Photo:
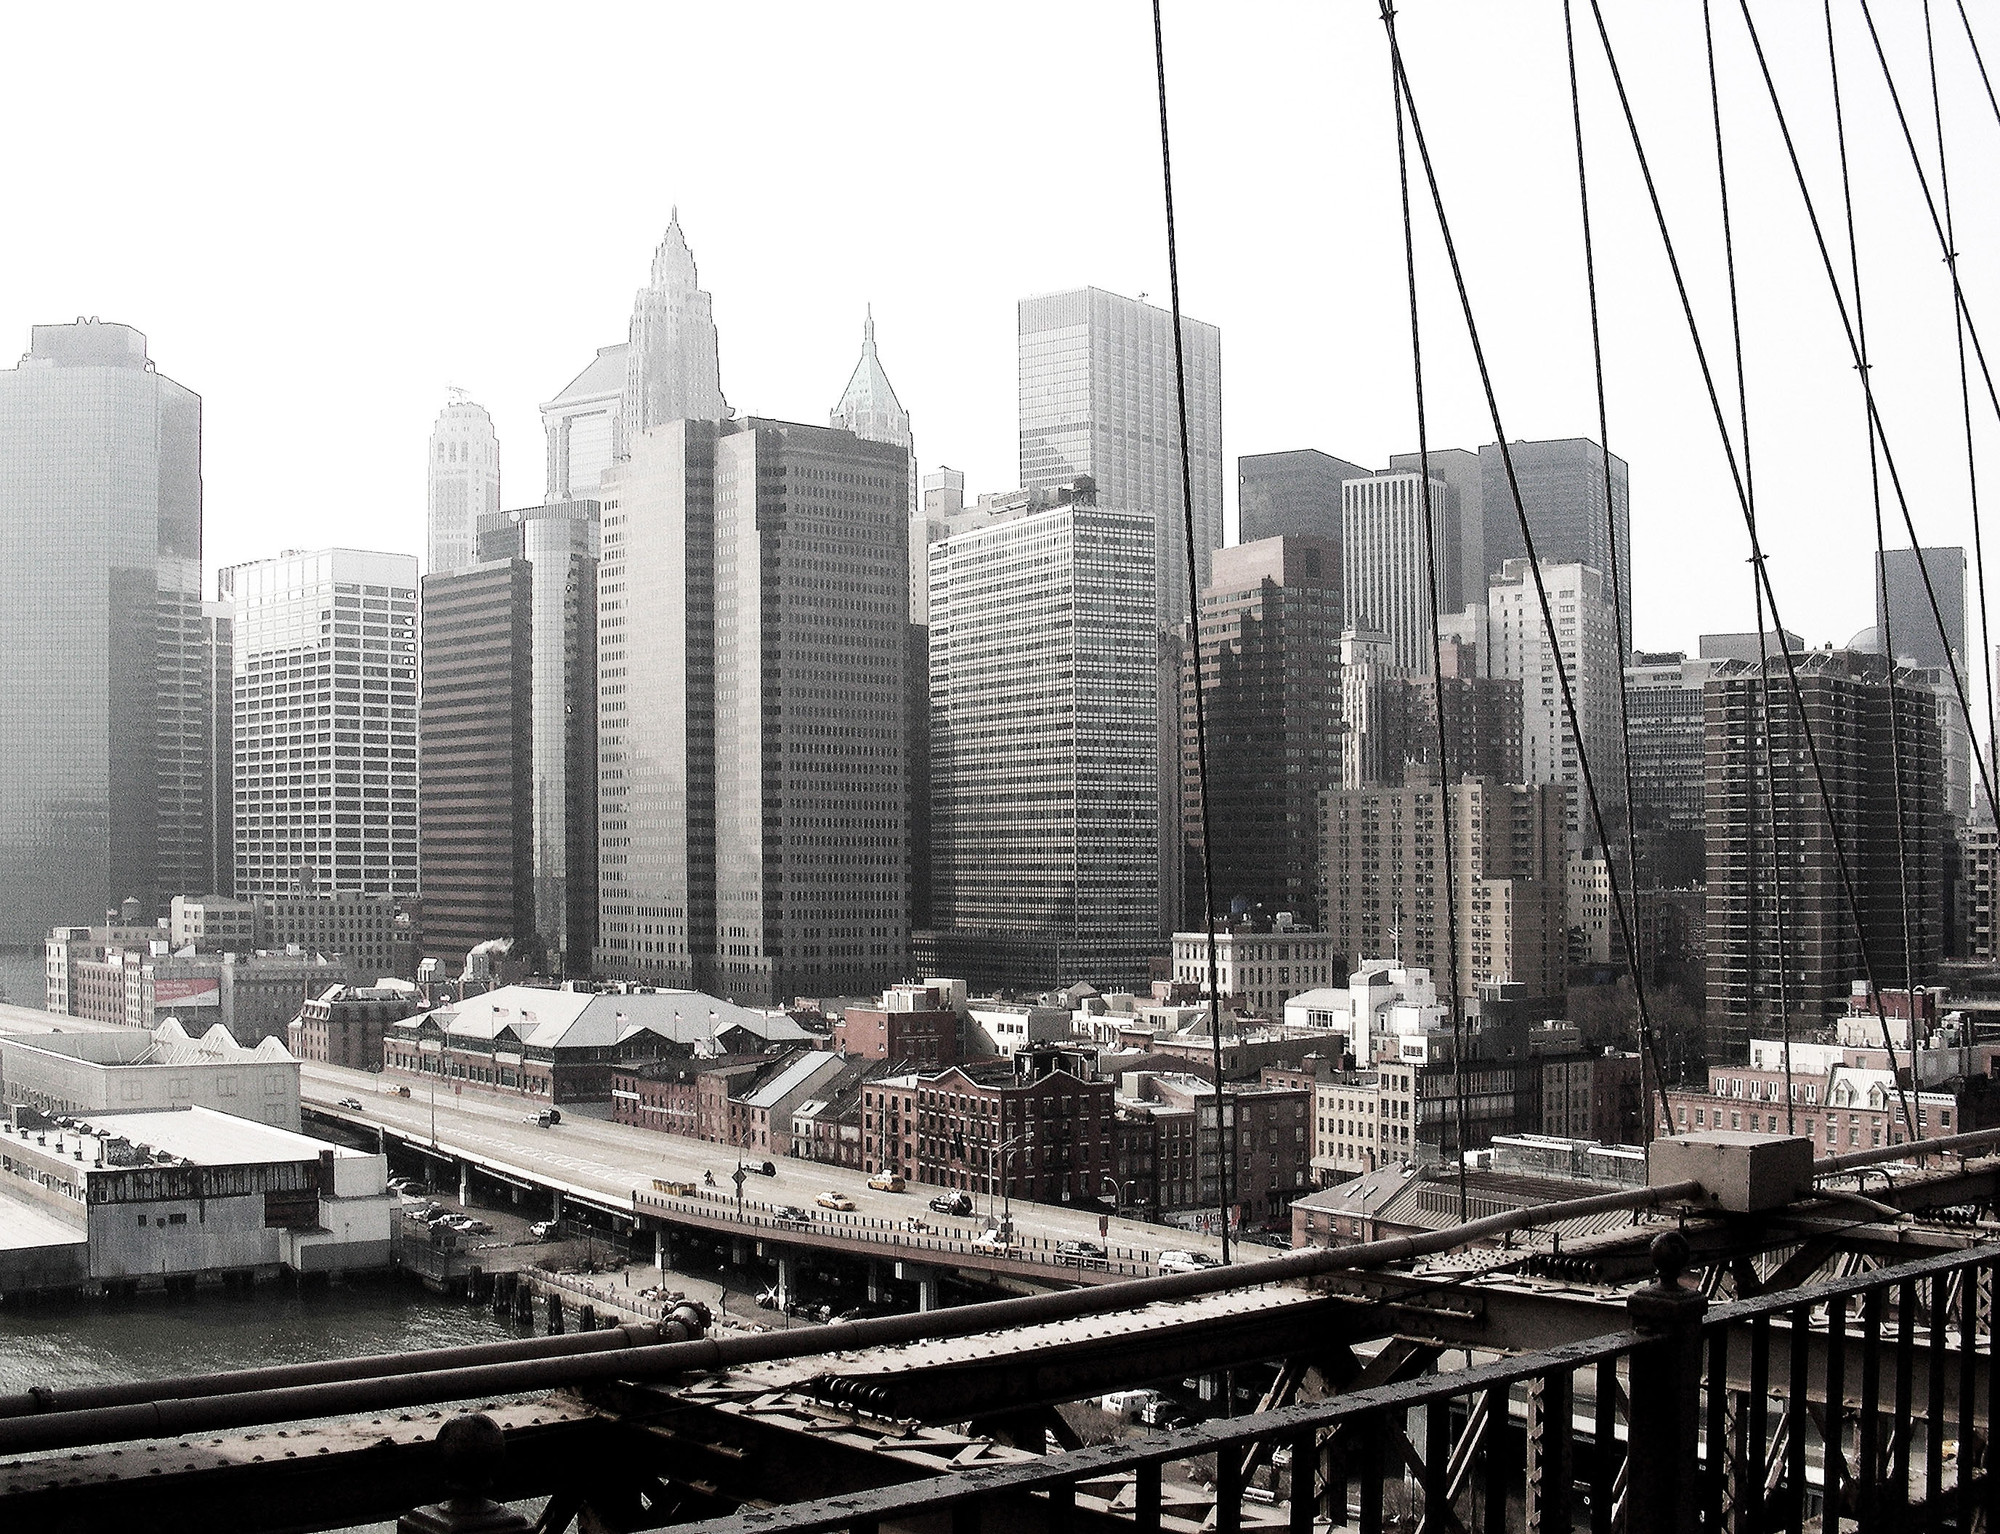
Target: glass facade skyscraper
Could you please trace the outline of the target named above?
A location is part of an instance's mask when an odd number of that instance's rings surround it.
[[[556,973],[587,974],[597,927],[597,796],[596,675],[597,568],[602,534],[600,503],[587,500],[530,507],[482,518],[477,535],[480,561],[518,559],[530,567],[528,680],[532,711],[530,793],[512,812],[531,826],[534,926]]]
[[[218,572],[218,597],[230,604],[232,632],[235,894],[239,898],[346,891],[411,898],[418,891],[417,716],[417,560],[411,556],[334,548],[227,567]]]
[[[752,419],[672,422],[634,437],[631,457],[606,478],[599,597],[600,967],[610,974],[713,991],[744,1003],[770,1004],[795,995],[872,993],[908,973],[909,933],[906,671],[908,454],[834,429]]]
[[[1478,456],[1482,489],[1484,575],[1489,586],[1509,562],[1526,553],[1505,463],[1510,459],[1541,564],[1584,564],[1609,576],[1615,571],[1623,619],[1619,641],[1621,666],[1632,651],[1632,596],[1628,465],[1614,454],[1608,458],[1612,517],[1605,516],[1606,454],[1597,442],[1584,438],[1509,442],[1504,457],[1498,442],[1481,446]],[[1479,582],[1467,579],[1468,597],[1477,601]]]
[[[934,929],[918,943],[918,958],[975,984],[1041,989],[1082,979],[1100,985],[1133,986],[1146,979],[1148,957],[1166,952],[1160,932],[1160,683],[1153,584],[1155,521],[1146,511],[1108,506],[1086,494],[1070,500],[1040,494],[1018,511],[954,533],[931,547],[930,742]]]
[[[0,371],[0,645],[12,666],[0,698],[0,944],[39,943],[53,925],[100,922],[106,909],[134,896],[150,918],[186,883],[212,878],[202,606],[201,400],[153,368],[142,333],[124,325],[82,321],[32,328],[30,349],[15,368]]]
[[[1094,480],[1101,504],[1142,512],[1155,520],[1156,604],[1159,624],[1170,627],[1187,619],[1189,602],[1173,323],[1170,311],[1094,288],[1024,298],[1018,305],[1018,376],[1021,485],[1031,490],[1059,490],[1084,475]],[[1210,583],[1210,554],[1224,542],[1222,400],[1219,328],[1182,316],[1182,337],[1186,363],[1189,459],[1193,484],[1197,586]]]

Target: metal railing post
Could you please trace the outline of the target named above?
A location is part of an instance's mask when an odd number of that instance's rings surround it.
[[[1681,1286],[1680,1278],[1690,1256],[1686,1240],[1675,1232],[1656,1237],[1650,1248],[1659,1279],[1631,1295],[1628,1306],[1634,1330],[1647,1340],[1631,1352],[1628,1433],[1635,1452],[1630,1455],[1627,1504],[1629,1534],[1692,1534],[1695,1528],[1697,1447],[1700,1412],[1702,1321],[1708,1304],[1699,1291]]]
[[[498,1479],[506,1448],[504,1432],[485,1414],[469,1414],[452,1418],[439,1429],[435,1445],[440,1476],[452,1496],[445,1502],[412,1510],[397,1519],[397,1534],[516,1534],[529,1534],[531,1525],[525,1517],[487,1495]]]

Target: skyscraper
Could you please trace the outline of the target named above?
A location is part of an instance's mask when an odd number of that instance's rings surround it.
[[[430,574],[447,574],[474,562],[474,525],[480,516],[498,511],[501,503],[499,446],[488,411],[455,388],[450,401],[440,413],[430,438],[427,537],[425,571]]]
[[[909,955],[906,742],[907,454],[842,431],[756,419],[670,422],[634,437],[632,458],[607,479],[599,592],[600,964],[615,975],[702,988],[765,1005],[797,994],[869,993],[905,973]]]
[[[425,956],[438,958],[457,971],[475,945],[499,938],[526,949],[535,934],[532,818],[528,815],[533,763],[531,627],[532,570],[524,559],[502,559],[422,578],[422,604],[419,808]]]
[[[1520,681],[1523,713],[1523,771],[1529,783],[1559,782],[1577,786],[1569,802],[1569,830],[1593,842],[1596,837],[1583,789],[1582,766],[1557,673],[1556,658],[1559,654],[1568,676],[1591,776],[1611,831],[1619,824],[1612,810],[1624,802],[1624,741],[1618,694],[1622,664],[1609,584],[1600,572],[1585,565],[1544,563],[1541,571],[1557,630],[1555,646],[1550,644],[1528,561],[1510,559],[1489,589],[1486,653],[1491,674]]]
[[[1676,653],[1637,652],[1626,671],[1627,739],[1633,794],[1631,820],[1646,885],[1676,887],[1701,882],[1705,850],[1703,828],[1705,783],[1704,688],[1714,663]]]
[[[532,709],[531,792],[513,810],[532,830],[533,925],[552,972],[579,977],[589,971],[597,921],[597,604],[596,577],[602,534],[600,504],[592,500],[529,507],[480,519],[476,549],[481,560],[517,560],[528,566],[530,700]]]
[[[9,682],[0,699],[0,944],[39,943],[53,925],[100,922],[106,909],[134,896],[149,919],[186,881],[204,878],[212,832],[207,712],[211,678],[202,641],[201,399],[154,368],[142,333],[123,325],[83,320],[32,328],[30,349],[14,369],[0,370],[0,646],[11,661]]]
[[[1149,956],[1160,953],[1158,789],[1160,676],[1153,583],[1155,520],[1147,511],[1114,507],[1088,490],[1035,494],[1010,512],[957,532],[931,547],[931,738],[934,929],[916,940],[919,968],[966,977],[972,984],[1042,989],[1079,980],[1130,987],[1146,979]]]
[[[1285,536],[1216,551],[1213,583],[1204,591],[1199,629],[1215,886],[1209,899],[1215,915],[1244,910],[1294,913],[1307,928],[1317,922],[1317,795],[1340,780],[1340,569],[1334,545],[1324,538]],[[1203,839],[1193,700],[1196,679],[1190,651],[1181,678],[1182,854],[1185,860],[1186,930],[1206,930],[1207,914],[1201,908]]]
[[[1377,631],[1387,636],[1391,663],[1413,674],[1431,670],[1430,648],[1434,641],[1431,617],[1431,571],[1435,561],[1440,615],[1459,610],[1458,506],[1450,486],[1433,474],[1430,483],[1432,547],[1428,558],[1425,546],[1423,479],[1415,472],[1390,471],[1343,484],[1343,548],[1345,622],[1351,627]]]
[[[675,211],[654,257],[647,286],[637,291],[626,343],[599,349],[596,358],[542,409],[547,446],[547,501],[552,503],[595,498],[603,471],[629,454],[631,439],[654,426],[677,419],[720,420],[731,414],[719,382],[719,342],[710,294],[699,287],[696,266]]]
[[[1188,617],[1189,585],[1186,563],[1173,319],[1168,310],[1093,288],[1025,298],[1018,305],[1020,474],[1024,488],[1055,491],[1086,475],[1094,481],[1103,506],[1141,511],[1155,520],[1157,622],[1167,627]],[[1210,584],[1210,555],[1224,541],[1220,332],[1216,326],[1182,317],[1196,552],[1195,585]]]
[[[1441,641],[1439,675],[1410,675],[1380,660],[1387,643],[1378,633],[1348,630],[1343,637],[1340,678],[1342,759],[1340,783],[1346,788],[1379,787],[1479,776],[1510,784],[1522,780],[1522,715],[1520,683],[1514,679],[1478,677],[1472,664],[1472,645],[1450,638]],[[1439,714],[1443,719],[1443,747],[1439,743]]]
[[[918,513],[917,476],[910,417],[900,403],[880,361],[871,306],[864,321],[864,337],[861,355],[839,402],[830,412],[829,425],[849,431],[862,440],[902,447],[909,457],[910,514]]]
[[[217,573],[218,596],[232,607],[235,897],[245,899],[284,895],[300,887],[323,895],[340,892],[411,897],[418,891],[417,714],[417,562],[413,556],[332,548],[226,567]]]
[[[1608,527],[1605,509],[1605,452],[1589,438],[1513,442],[1507,445],[1538,558],[1544,564],[1584,564],[1608,575],[1615,567],[1625,617],[1619,644],[1621,665],[1631,649],[1632,588],[1629,519],[1629,470],[1623,459],[1610,455],[1610,477],[1613,517]],[[1485,574],[1489,584],[1510,561],[1526,553],[1499,443],[1480,448]]]
[[[1832,805],[1831,821],[1820,799],[1782,657],[1769,658],[1770,743],[1777,761],[1794,764],[1771,784],[1764,777],[1764,684],[1755,663],[1717,661],[1705,688],[1708,1059],[1711,1064],[1741,1060],[1758,1025],[1778,1023],[1782,1011],[1805,1028],[1816,1028],[1844,1008],[1852,982],[1865,974],[1841,880],[1835,837],[1846,856],[1878,985],[1898,989],[1935,980],[1943,942],[1945,853],[1942,781],[1936,772],[1911,769],[1935,761],[1940,741],[1933,695],[1910,673],[1854,651],[1805,651],[1793,659]],[[1909,854],[1906,866],[1899,855],[1899,829]]]
[[[1966,555],[1961,546],[1923,549],[1888,549],[1877,559],[1875,572],[1876,640],[1879,651],[1893,660],[1909,659],[1921,667],[1944,669],[1955,660],[1963,676],[1968,652],[1966,638]],[[1942,639],[1923,577],[1927,574],[1945,625]],[[1889,644],[1882,644],[1883,629],[1887,629]]]
[[[1342,519],[1342,485],[1346,480],[1368,478],[1374,472],[1315,449],[1299,449],[1238,457],[1238,542],[1247,544],[1278,536],[1318,537],[1332,542],[1338,567]]]

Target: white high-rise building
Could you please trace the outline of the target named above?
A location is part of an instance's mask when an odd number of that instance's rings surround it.
[[[919,969],[932,960],[976,984],[1047,990],[1054,983],[1137,984],[1163,946],[1160,936],[1158,645],[1152,586],[1154,519],[1143,512],[1041,494],[1008,515],[967,526],[931,546],[930,728],[933,932],[916,945]]]
[[[427,532],[425,571],[431,574],[449,574],[474,562],[475,529],[478,517],[499,511],[501,502],[499,445],[489,413],[460,389],[450,389],[451,399],[438,417],[430,439]]]
[[[1522,764],[1528,784],[1563,783],[1578,786],[1569,797],[1567,830],[1593,837],[1575,740],[1569,729],[1555,659],[1557,652],[1548,642],[1529,561],[1510,558],[1488,588],[1487,653],[1491,676],[1519,679],[1523,705]],[[1619,633],[1609,580],[1587,564],[1544,564],[1541,570],[1556,628],[1558,649],[1568,673],[1594,784],[1607,815],[1624,801],[1624,737],[1619,710],[1619,685],[1622,667]]]
[[[418,889],[417,722],[417,561],[413,556],[335,548],[309,552],[289,551],[275,558],[225,568],[218,573],[218,596],[230,606],[233,633],[234,893],[241,899],[283,895],[295,889],[414,897]]]
[[[723,420],[731,416],[719,379],[719,342],[711,295],[699,287],[695,263],[675,211],[654,256],[648,284],[636,294],[626,343],[607,347],[552,400],[541,405],[547,446],[547,501],[551,503],[597,498],[604,469],[628,456],[630,439],[655,426],[678,419]]]
[[[1189,601],[1173,320],[1170,311],[1092,287],[1022,299],[1018,306],[1018,376],[1021,485],[1030,490],[1057,490],[1089,475],[1103,504],[1142,512],[1154,519],[1158,622],[1170,628],[1187,618]],[[1187,391],[1187,430],[1196,544],[1196,586],[1205,589],[1211,581],[1210,553],[1224,544],[1222,392],[1219,327],[1182,316]]]
[[[1343,511],[1342,550],[1345,622],[1351,628],[1376,631],[1389,637],[1389,662],[1417,676],[1428,676],[1432,668],[1431,565],[1425,554],[1423,476],[1416,472],[1392,470],[1342,483]],[[1430,477],[1430,506],[1440,615],[1453,610],[1452,594],[1459,590],[1459,518],[1456,494],[1449,483],[1435,474]]]

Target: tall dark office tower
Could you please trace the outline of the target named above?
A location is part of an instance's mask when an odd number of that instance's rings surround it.
[[[210,833],[202,808],[208,789],[205,665],[200,652],[201,400],[153,368],[142,333],[123,325],[80,320],[72,325],[33,326],[29,351],[14,369],[0,370],[0,649],[11,661],[10,681],[0,697],[0,945],[39,943],[54,924],[92,923],[130,896],[150,919],[205,864]]]
[[[1350,479],[1366,479],[1374,472],[1315,449],[1299,449],[1238,457],[1238,543],[1247,544],[1281,536],[1315,537],[1332,542],[1338,568],[1342,518],[1341,484]]]
[[[1877,647],[1886,655],[1893,646],[1893,659],[1911,659],[1920,667],[1944,669],[1954,660],[1963,674],[1967,655],[1966,555],[1961,546],[1922,549],[1889,549],[1877,560],[1875,586]],[[1937,615],[1942,612],[1945,634],[1941,639]],[[1935,593],[1938,612],[1932,610],[1930,594]],[[1924,574],[1929,576],[1931,592],[1925,591]],[[1882,643],[1883,628],[1888,630],[1888,645]]]
[[[545,504],[481,517],[476,528],[479,560],[522,559],[531,568],[532,793],[516,810],[532,824],[535,929],[550,972],[579,977],[589,971],[597,916],[597,733],[596,576],[601,540],[601,507],[597,501]]]
[[[1189,599],[1173,321],[1170,311],[1094,288],[1024,298],[1018,305],[1018,376],[1021,485],[1032,491],[1061,491],[1083,475],[1093,480],[1102,505],[1143,511],[1155,519],[1157,621],[1167,628],[1186,620]],[[1187,378],[1187,431],[1195,531],[1196,586],[1210,584],[1210,553],[1224,543],[1220,329],[1183,316],[1181,327]]]
[[[905,974],[909,956],[907,731],[903,720],[907,648],[907,452],[839,430],[754,419],[671,422],[633,437],[631,458],[607,478],[599,591],[600,965],[611,974],[705,989],[763,1005],[801,994],[869,993]]]
[[[1203,592],[1200,622],[1202,699],[1205,711],[1215,914],[1241,910],[1294,913],[1308,929],[1317,922],[1317,795],[1340,784],[1340,564],[1331,540],[1289,535],[1216,551],[1213,583]],[[1203,843],[1193,699],[1197,680],[1191,654],[1182,669],[1181,826],[1188,906],[1182,930],[1205,931],[1208,915],[1200,909]]]
[[[1631,814],[1643,886],[1677,887],[1701,882],[1704,867],[1705,723],[1704,688],[1713,663],[1676,652],[1638,652],[1625,672],[1628,757],[1634,795]]]
[[[1110,506],[1086,486],[1079,491],[1033,494],[986,522],[966,525],[931,547],[931,760],[935,928],[916,938],[921,972],[962,976],[972,984],[1043,990],[1081,980],[1128,989],[1147,980],[1149,958],[1167,951],[1159,930],[1160,651],[1153,602],[1153,516]]]
[[[1845,1007],[1851,983],[1865,974],[1839,875],[1834,835],[1845,850],[1877,983],[1888,988],[1930,984],[1936,977],[1943,943],[1944,823],[1941,779],[1935,771],[1911,771],[1912,764],[1934,764],[1940,744],[1933,694],[1879,658],[1848,651],[1809,651],[1795,657],[1801,690],[1833,804],[1832,830],[1818,791],[1781,657],[1770,660],[1770,731],[1780,769],[1774,786],[1764,774],[1760,675],[1754,663],[1717,661],[1705,686],[1707,887],[1707,1032],[1710,1063],[1741,1060],[1756,1029],[1779,1023],[1781,1010],[1802,1027],[1816,1027]],[[1898,823],[1908,843],[1907,867],[1898,858]],[[1900,784],[1894,771],[1893,728],[1904,769]],[[1910,946],[1905,952],[1905,887]]]
[[[1629,471],[1624,459],[1610,455],[1610,478],[1616,537],[1607,527],[1605,511],[1605,453],[1594,441],[1579,438],[1507,444],[1539,560],[1545,565],[1577,563],[1609,574],[1615,567],[1623,611],[1619,649],[1621,661],[1631,653],[1632,609],[1629,515]],[[1484,529],[1483,552],[1488,583],[1501,573],[1508,560],[1524,557],[1525,549],[1500,447],[1496,442],[1479,449]]]
[[[532,642],[533,571],[525,560],[506,559],[424,577],[422,584],[421,703],[419,714],[419,805],[425,953],[457,969],[477,943],[503,938],[526,952],[534,946],[533,824],[529,814],[533,765]]]
[[[905,718],[909,744],[910,899],[912,928],[930,926],[932,897],[929,735],[929,625],[913,623],[906,626],[906,675]]]

